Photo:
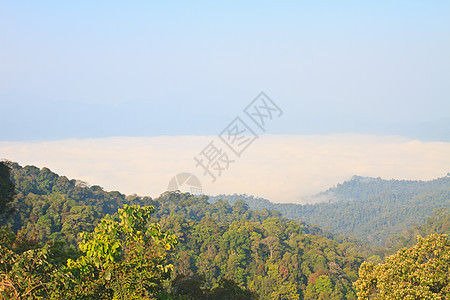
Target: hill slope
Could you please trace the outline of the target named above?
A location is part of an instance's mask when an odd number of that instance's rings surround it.
[[[351,179],[316,196],[325,199],[331,202],[305,205],[296,204],[273,203],[267,200],[246,195],[220,195],[209,198],[213,202],[219,199],[225,199],[232,203],[238,199],[243,199],[253,209],[271,209],[280,211],[283,216],[294,219],[301,219],[309,223],[316,224],[335,233],[344,234],[349,234],[366,241],[375,246],[382,246],[390,236],[398,234],[407,229],[415,223],[421,223],[431,216],[436,209],[443,208],[450,208],[450,176],[427,181],[385,180],[378,178],[370,178],[355,176]]]
[[[113,213],[125,204],[155,205],[154,221],[160,222],[162,229],[167,230],[178,237],[179,243],[175,248],[171,262],[174,266],[170,292],[180,296],[190,296],[182,299],[248,299],[237,296],[209,298],[203,296],[221,285],[229,292],[237,293],[243,288],[257,292],[259,299],[317,299],[322,296],[331,299],[356,299],[352,283],[356,280],[359,266],[368,255],[367,248],[346,240],[339,242],[317,234],[322,232],[318,228],[283,218],[279,212],[266,209],[252,211],[244,201],[235,201],[232,206],[226,201],[209,202],[206,196],[196,197],[186,193],[168,192],[155,199],[133,195],[126,196],[118,192],[108,192],[97,186],[89,186],[85,183],[58,175],[45,168],[30,166],[22,167],[13,163],[12,179],[16,186],[17,196],[13,203],[17,210],[8,224],[16,231],[24,229],[18,236],[18,240],[35,239],[37,244],[48,241],[64,241],[73,246],[79,241],[78,232],[91,232],[103,216]],[[70,258],[74,259],[81,254],[72,250]],[[69,257],[65,255],[59,260],[62,265]]]
[[[143,197],[135,195],[125,195],[117,191],[105,191],[99,186],[90,186],[86,183],[78,180],[70,180],[64,176],[60,176],[47,168],[38,168],[34,166],[28,166],[22,167],[17,164],[12,164],[11,177],[16,189],[17,194],[12,204],[17,209],[8,223],[15,232],[24,228],[27,236],[43,241],[54,239],[62,239],[69,244],[76,244],[78,233],[92,230],[101,218],[108,214],[113,214],[125,204],[145,206],[151,205],[155,207],[154,219],[159,219],[165,216],[176,215],[182,218],[196,221],[200,221],[205,217],[210,217],[219,222],[230,222],[242,220],[260,222],[273,217],[277,218],[282,215],[277,211],[265,209],[259,210],[252,210],[243,202],[235,202],[233,206],[224,201],[218,201],[211,205],[206,196],[199,198],[188,193],[164,193],[159,198]]]

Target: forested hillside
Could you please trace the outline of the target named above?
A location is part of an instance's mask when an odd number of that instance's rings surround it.
[[[70,180],[64,176],[59,176],[46,168],[39,169],[33,166],[22,167],[17,164],[12,164],[11,177],[16,189],[16,196],[12,204],[15,208],[15,212],[7,223],[16,231],[25,228],[26,235],[42,241],[53,239],[62,239],[69,244],[75,244],[79,232],[92,230],[103,216],[114,213],[125,204],[147,206],[151,205],[156,208],[152,218],[159,219],[165,216],[171,216],[175,215],[181,218],[200,222],[204,217],[210,217],[218,222],[229,222],[243,220],[261,222],[269,218],[282,216],[278,211],[264,209],[260,210],[252,210],[242,201],[237,201],[232,206],[226,201],[218,201],[211,205],[206,196],[199,198],[187,193],[166,193],[155,199],[133,195],[128,196],[116,191],[108,192],[97,186],[90,186],[86,183],[78,180]]]
[[[206,196],[196,197],[187,193],[168,192],[155,199],[133,195],[126,196],[118,192],[108,192],[97,186],[59,176],[48,169],[31,166],[22,167],[12,163],[11,177],[18,193],[12,203],[16,210],[7,223],[20,238],[32,244],[51,242],[65,243],[66,256],[74,260],[81,254],[75,250],[82,240],[82,232],[93,232],[107,214],[113,214],[126,205],[153,206],[152,221],[160,223],[161,229],[177,236],[178,242],[168,262],[174,265],[170,283],[165,289],[167,293],[173,296],[185,295],[194,299],[212,299],[214,293],[234,293],[240,297],[251,297],[252,293],[262,299],[316,299],[321,295],[330,299],[355,299],[356,295],[352,283],[356,280],[358,267],[370,253],[368,248],[344,238],[328,239],[320,228],[282,217],[278,211],[265,209],[253,210],[242,200],[235,201],[232,206],[226,201],[219,200],[212,204]]]
[[[294,219],[301,219],[311,224],[316,224],[335,233],[348,234],[368,242],[374,246],[383,246],[389,237],[400,233],[416,223],[421,223],[431,216],[436,209],[445,208],[450,208],[450,176],[427,181],[385,180],[378,178],[367,178],[355,176],[350,180],[338,185],[316,196],[319,199],[327,199],[331,202],[304,205],[294,204],[273,203],[267,200],[245,195],[221,195],[210,197],[210,201],[214,202],[218,199],[225,199],[232,203],[238,199],[244,199],[252,209],[271,209],[280,211],[283,216]]]
[[[412,225],[409,229],[405,231],[400,234],[390,237],[387,242],[387,248],[389,254],[394,253],[400,249],[406,247],[411,247],[416,243],[418,235],[424,237],[431,234],[444,234],[450,236],[450,214],[449,209],[443,208],[436,211],[435,212],[432,217],[428,218],[425,223],[421,223]]]
[[[230,201],[213,199],[212,204],[206,196],[196,197],[188,193],[167,192],[156,198],[144,197],[104,191],[101,187],[57,175],[46,168],[9,164],[11,168],[11,184],[4,180],[0,187],[6,202],[14,209],[7,222],[3,218],[0,234],[1,288],[5,299],[27,294],[32,298],[40,297],[58,299],[95,299],[99,297],[125,299],[357,299],[354,283],[359,279],[360,295],[373,293],[374,276],[384,277],[385,268],[396,268],[396,265],[376,265],[383,262],[385,255],[394,253],[402,247],[415,247],[417,235],[449,233],[449,214],[447,209],[439,209],[423,224],[419,223],[389,239],[388,248],[373,249],[361,242],[342,235],[335,235],[299,220],[292,220],[282,216],[280,212],[270,209],[251,209],[248,204],[237,196]],[[353,196],[364,192],[363,183],[358,183]],[[434,185],[439,192],[445,184],[442,179]],[[368,262],[362,270],[358,278],[358,271],[364,260]],[[343,184],[334,190],[347,191]],[[352,201],[339,200],[331,206]],[[443,285],[435,292],[446,293]],[[369,268],[378,268],[376,273],[367,272]],[[15,193],[10,189],[15,184]],[[355,198],[354,203],[363,202]]]

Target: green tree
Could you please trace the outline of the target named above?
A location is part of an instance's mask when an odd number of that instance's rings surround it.
[[[156,295],[162,288],[162,281],[168,278],[172,265],[167,263],[167,251],[172,249],[177,242],[176,237],[161,230],[159,224],[155,223],[149,224],[150,215],[154,212],[154,208],[150,206],[146,207],[132,206],[125,205],[123,209],[119,209],[118,216],[119,220],[109,217],[104,218],[92,233],[83,232],[80,248],[84,255],[75,261],[69,260],[67,264],[68,269],[73,275],[73,284],[75,284],[75,293],[71,292],[70,296],[76,298],[85,298],[98,299],[99,297],[121,299],[139,299]]]
[[[64,289],[64,282],[67,282],[68,276],[61,271],[57,262],[58,258],[55,259],[55,253],[60,250],[58,245],[50,245],[40,246],[34,241],[28,240],[22,236],[15,236],[9,228],[4,227],[0,231],[0,299],[60,299],[62,290]],[[62,252],[62,256],[67,257],[67,253]]]
[[[11,180],[10,175],[11,169],[7,162],[0,161],[0,225],[2,225],[7,217],[13,212],[13,208],[11,204],[14,198],[15,194],[15,190],[14,185]]]
[[[240,199],[239,199],[233,204],[232,209],[233,214],[238,215],[242,215],[249,210],[249,206],[248,205],[244,200]]]
[[[358,299],[449,299],[450,295],[450,243],[446,235],[433,234],[424,239],[419,235],[417,244],[413,247],[400,249],[397,253],[386,258],[385,263],[376,265],[372,262],[366,262],[361,265],[359,272],[359,279],[354,283],[358,291]]]

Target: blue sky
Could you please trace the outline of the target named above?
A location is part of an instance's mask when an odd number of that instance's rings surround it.
[[[166,135],[217,135],[261,91],[265,91],[285,112],[282,118],[271,124],[270,134],[320,135],[347,134],[396,135],[427,141],[450,142],[450,1],[291,1],[224,2],[196,1],[133,1],[128,3],[111,1],[79,1],[73,2],[51,1],[28,2],[22,1],[0,1],[0,103],[2,108],[0,141],[35,141],[122,136],[147,137]]]
[[[324,190],[355,175],[389,178],[427,180],[447,175],[450,165],[450,1],[245,1],[131,1],[126,3],[117,1],[0,1],[0,157],[26,164],[49,167],[56,172],[113,190],[156,196],[164,191],[173,176],[184,171],[199,176],[206,194],[246,193],[265,197],[276,202],[304,202],[304,197]],[[261,136],[241,157],[232,157],[236,162],[213,184],[193,160],[211,141],[221,142],[217,136],[263,90],[285,113],[271,123],[265,136]]]

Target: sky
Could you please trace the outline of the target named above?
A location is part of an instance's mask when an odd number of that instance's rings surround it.
[[[212,172],[216,177],[215,182],[209,174],[204,174],[203,169],[193,160],[212,141],[215,145],[221,146],[217,136],[182,136],[171,137],[165,136],[145,138],[121,137],[86,139],[74,139],[45,142],[0,142],[0,154],[10,157],[24,165],[31,164],[41,167],[46,166],[56,173],[84,181],[92,185],[99,185],[108,191],[115,190],[128,194],[148,195],[155,197],[167,190],[171,179],[181,173],[192,173],[200,180],[202,192],[209,195],[228,194],[248,194],[268,199],[274,202],[309,203],[328,199],[310,197],[355,175],[393,179],[404,179],[427,180],[445,176],[450,169],[450,143],[440,142],[425,142],[398,137],[384,137],[369,135],[266,135],[262,136],[249,146],[240,157],[230,156],[234,161],[219,176],[217,172]],[[191,192],[190,186],[180,186],[180,191]]]
[[[120,182],[131,180],[124,176],[115,180],[107,176],[113,170],[99,164],[97,177],[73,163],[84,157],[86,164],[97,157],[89,147],[80,149],[86,143],[109,147],[111,157],[120,160],[139,150],[130,148],[141,143],[165,143],[158,138],[171,139],[171,149],[155,144],[154,151],[164,151],[151,157],[165,157],[158,169],[139,172],[140,168],[130,165],[129,173],[149,179],[177,159],[178,152],[186,153],[186,144],[199,145],[199,140],[214,140],[235,117],[246,117],[244,109],[262,90],[282,110],[282,115],[273,119],[265,131],[254,129],[262,144],[276,140],[279,149],[297,145],[298,154],[304,154],[302,144],[321,137],[328,142],[313,144],[323,161],[333,158],[342,167],[362,136],[379,146],[379,156],[387,158],[384,164],[367,157],[361,164],[374,164],[368,173],[349,163],[350,168],[339,167],[328,180],[325,174],[328,168],[315,171],[322,174],[312,181],[297,175],[303,186],[320,186],[321,189],[355,174],[391,178],[429,179],[449,171],[447,146],[450,143],[450,1],[0,1],[0,156],[24,164],[52,165],[61,173],[90,179],[92,184],[157,195],[162,183],[152,189]],[[250,182],[239,180],[242,187],[224,179],[212,190],[232,193],[247,190],[274,198],[283,198],[263,189],[250,188]],[[394,160],[402,156],[399,144],[417,147],[410,161],[404,161],[404,169],[411,170],[402,174],[391,168]],[[239,158],[232,171],[235,178],[245,178],[248,155]],[[280,186],[272,190],[293,190],[288,198],[297,201],[307,191],[289,187],[279,178]],[[71,145],[73,158],[56,163],[60,145]],[[179,169],[196,168],[191,159],[205,147],[192,149]],[[429,172],[420,168],[417,159],[424,154],[436,170]],[[109,141],[120,139],[125,145],[137,139],[119,152]],[[325,150],[335,147],[343,155],[337,156]],[[248,149],[264,152],[257,142]],[[285,150],[279,150],[272,144],[274,157]],[[53,148],[40,152],[39,145]],[[284,137],[280,141],[264,135]],[[366,157],[362,148],[357,157]],[[293,165],[303,161],[297,157]],[[305,171],[298,166],[298,174]]]

